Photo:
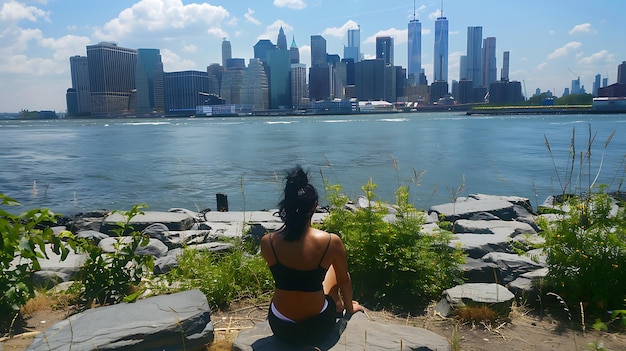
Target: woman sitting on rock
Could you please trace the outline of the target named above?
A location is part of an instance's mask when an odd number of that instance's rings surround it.
[[[338,316],[342,315],[344,311],[349,315],[364,309],[357,302],[352,300],[353,293],[351,280],[348,272],[346,253],[342,240],[338,236],[311,227],[311,219],[318,205],[318,193],[308,181],[308,175],[298,166],[287,173],[284,198],[279,204],[279,213],[284,225],[277,231],[264,236],[261,241],[261,250],[275,281],[275,292],[268,314],[268,321],[275,336],[279,339],[293,343],[309,343],[321,340],[333,330]]]

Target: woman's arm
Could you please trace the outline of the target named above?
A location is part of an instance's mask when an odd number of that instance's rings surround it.
[[[333,267],[335,271],[337,281],[337,285],[339,289],[340,295],[343,301],[344,307],[347,313],[353,314],[359,311],[363,311],[363,307],[356,301],[353,301],[353,290],[351,278],[348,269],[346,252],[343,243],[339,237],[333,234],[333,252],[334,254]]]

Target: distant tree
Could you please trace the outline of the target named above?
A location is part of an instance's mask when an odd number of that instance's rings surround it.
[[[34,119],[39,118],[39,112],[37,111],[30,111],[26,109],[22,110],[21,109],[19,116],[20,119]]]
[[[591,105],[593,102],[593,95],[589,94],[572,94],[561,97],[556,100],[556,105]]]
[[[533,96],[528,99],[528,103],[529,105],[538,106],[542,105],[542,102],[546,99],[551,97],[551,95],[546,92],[544,92],[542,93],[533,95]]]

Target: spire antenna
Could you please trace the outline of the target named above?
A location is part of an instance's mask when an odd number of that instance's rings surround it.
[[[443,4],[444,2],[445,1],[441,0],[441,17],[444,17],[444,6]]]
[[[415,0],[414,1],[414,5],[413,18],[415,21],[416,17],[416,9]]]

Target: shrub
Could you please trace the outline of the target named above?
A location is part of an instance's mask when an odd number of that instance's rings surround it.
[[[117,236],[117,241],[115,245],[115,251],[111,253],[104,253],[100,247],[93,244],[89,239],[71,237],[68,243],[74,248],[86,253],[88,257],[82,268],[79,283],[83,286],[80,296],[81,300],[89,306],[94,302],[101,305],[118,303],[124,300],[134,300],[138,295],[134,290],[144,276],[153,270],[153,257],[149,255],[139,255],[135,253],[138,247],[147,245],[150,237],[134,230],[130,224],[131,219],[138,214],[142,214],[141,210],[146,205],[136,205],[129,211],[120,213],[125,217],[125,222],[116,223],[117,228],[113,230]],[[130,241],[124,241],[123,237],[130,237]]]
[[[178,259],[178,267],[167,273],[166,278],[169,283],[177,282],[177,289],[184,290],[199,288],[205,295],[210,305],[222,307],[239,298],[250,297],[256,297],[273,291],[274,282],[266,263],[261,255],[248,253],[239,242],[232,251],[224,252],[216,252],[202,251],[186,248]]]
[[[35,292],[31,280],[32,273],[40,269],[39,259],[47,257],[46,248],[48,244],[54,253],[61,254],[64,260],[70,250],[62,243],[61,238],[55,236],[50,228],[49,224],[56,222],[58,216],[47,209],[33,209],[18,215],[12,214],[0,208],[0,312],[1,320],[8,317],[12,318],[27,301],[34,296]],[[20,204],[0,192],[0,204],[4,206],[15,206]]]
[[[387,208],[374,200],[376,185],[369,181],[362,189],[370,206],[353,210],[346,208],[348,198],[342,194],[340,185],[326,185],[331,205],[329,216],[324,220],[323,229],[338,234],[342,239],[347,250],[349,269],[355,290],[355,296],[365,302],[378,303],[389,306],[421,307],[440,295],[443,290],[462,282],[460,266],[464,259],[462,252],[449,246],[450,232],[421,233],[424,217],[408,201],[409,195],[407,187],[401,186],[396,192],[395,219],[387,221],[385,217],[388,213]]]
[[[549,270],[546,283],[565,300],[572,302],[582,302],[586,312],[603,315],[607,310],[622,309],[626,292],[626,219],[623,206],[615,213],[611,213],[613,199],[601,188],[596,192],[586,195],[568,197],[563,206],[567,212],[558,220],[551,223],[544,221],[540,222],[546,240],[544,249],[546,253]]]

